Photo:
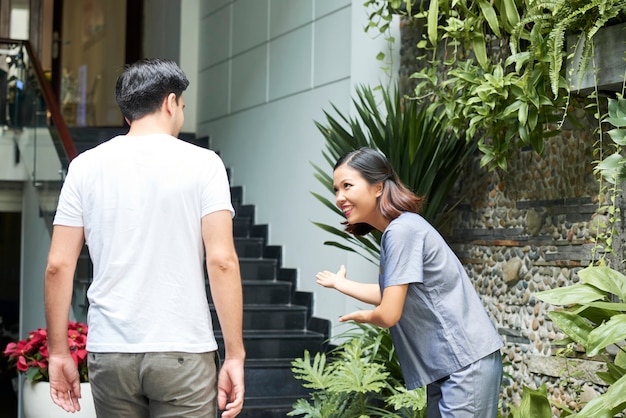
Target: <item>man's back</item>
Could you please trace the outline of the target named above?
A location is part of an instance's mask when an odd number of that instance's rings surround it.
[[[55,221],[76,226],[82,220],[87,244],[94,264],[94,279],[88,293],[90,303],[89,320],[91,331],[87,349],[94,352],[127,352],[172,351],[202,352],[215,350],[217,346],[213,337],[204,282],[202,235],[200,225],[202,215],[218,210],[232,210],[225,171],[218,156],[211,151],[191,145],[171,136],[170,135],[119,136],[83,154],[72,162]],[[136,324],[144,324],[138,330]]]
[[[75,269],[83,244],[87,242],[94,265],[94,278],[88,292],[89,306],[88,370],[97,414],[103,417],[184,416],[190,418],[216,417],[216,407],[222,409],[222,418],[233,418],[242,410],[244,395],[243,299],[239,263],[234,244],[229,184],[223,163],[215,153],[177,140],[184,123],[184,101],[182,95],[190,83],[176,62],[156,58],[141,60],[126,67],[116,81],[115,94],[120,111],[130,127],[127,135],[118,137],[80,155],[72,161],[61,194],[55,218],[45,278],[45,300],[49,342],[49,367],[51,398],[67,412],[79,411],[80,383],[66,334]],[[216,366],[217,348],[211,325],[202,264],[204,255],[212,297],[222,333],[225,355],[218,374]]]

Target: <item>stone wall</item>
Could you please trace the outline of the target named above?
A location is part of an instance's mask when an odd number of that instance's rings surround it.
[[[592,172],[594,138],[590,129],[564,132],[549,140],[542,156],[530,151],[518,151],[510,161],[507,172],[487,172],[479,167],[479,155],[459,182],[456,196],[463,199],[444,233],[464,265],[506,344],[503,350],[506,374],[503,394],[505,402],[518,404],[523,386],[538,387],[545,382],[553,398],[567,404],[576,400],[584,381],[575,377],[581,372],[588,376],[598,368],[598,362],[579,361],[574,365],[554,358],[557,348],[553,343],[565,337],[553,325],[546,313],[550,307],[534,298],[534,292],[578,283],[577,271],[589,264],[592,258],[593,239],[599,225],[604,222],[605,216],[598,212],[599,204],[598,184]],[[603,390],[595,376],[591,388],[585,388],[584,393]]]
[[[542,156],[530,150],[517,150],[509,162],[507,171],[488,171],[479,167],[479,154],[459,179],[453,200],[461,202],[442,232],[462,261],[506,345],[503,350],[505,369],[503,399],[504,405],[520,403],[523,385],[536,388],[546,383],[552,400],[571,406],[580,401],[587,401],[597,393],[602,393],[605,388],[595,374],[605,363],[587,360],[582,353],[573,353],[575,358],[566,360],[556,355],[559,346],[554,343],[564,337],[549,319],[547,312],[551,307],[533,297],[534,292],[570,285],[578,282],[577,272],[592,261],[595,235],[605,223],[607,217],[599,209],[604,199],[593,171],[594,145],[599,138],[594,134],[598,123],[580,107],[568,110],[582,125],[579,129],[565,124],[559,135],[547,140]],[[410,80],[405,77],[418,69],[415,46],[420,36],[420,28],[402,21],[401,82],[405,92],[411,94]]]

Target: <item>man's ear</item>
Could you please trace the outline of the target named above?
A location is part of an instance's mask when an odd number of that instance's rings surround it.
[[[177,105],[177,99],[175,93],[169,93],[164,100],[164,104],[165,108],[169,114],[172,114]]]

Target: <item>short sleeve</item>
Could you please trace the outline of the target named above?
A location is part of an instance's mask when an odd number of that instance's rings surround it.
[[[68,173],[62,187],[56,212],[53,223],[55,225],[60,225],[78,227],[84,226],[83,221],[83,212],[81,194],[80,170],[81,164],[81,157],[79,156],[71,162],[68,169]]]
[[[382,279],[381,283],[383,288],[392,285],[406,284],[415,282],[419,283],[423,283],[423,251],[424,239],[418,228],[409,224],[405,219],[396,219],[401,222],[392,222],[384,233],[381,244],[381,271]]]
[[[202,210],[201,215],[204,216],[210,213],[222,210],[228,210],[234,218],[235,213],[232,204],[230,192],[230,185],[224,164],[220,157],[215,153],[211,151],[208,164],[209,170],[208,177],[202,195]]]

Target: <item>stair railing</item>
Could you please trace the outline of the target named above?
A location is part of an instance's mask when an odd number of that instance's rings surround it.
[[[27,170],[31,181],[38,191],[39,195],[41,215],[46,219],[46,225],[51,229],[53,216],[58,198],[58,194],[70,161],[77,155],[77,151],[60,111],[58,101],[45,75],[37,57],[28,41],[0,38],[0,54],[6,57],[8,71],[6,73],[7,90],[4,119],[6,124],[3,135],[11,135],[20,152],[20,156]]]
[[[0,131],[0,135],[12,138],[19,151],[20,157],[28,173],[29,179],[37,192],[40,214],[51,234],[53,219],[62,185],[70,162],[78,153],[60,110],[59,103],[43,70],[40,62],[29,41],[0,38],[0,56],[7,61],[1,78],[7,93],[0,98],[0,122],[3,126]],[[73,308],[76,319],[83,320],[86,313],[85,291],[88,284],[83,278],[76,277],[75,281],[73,303]]]

